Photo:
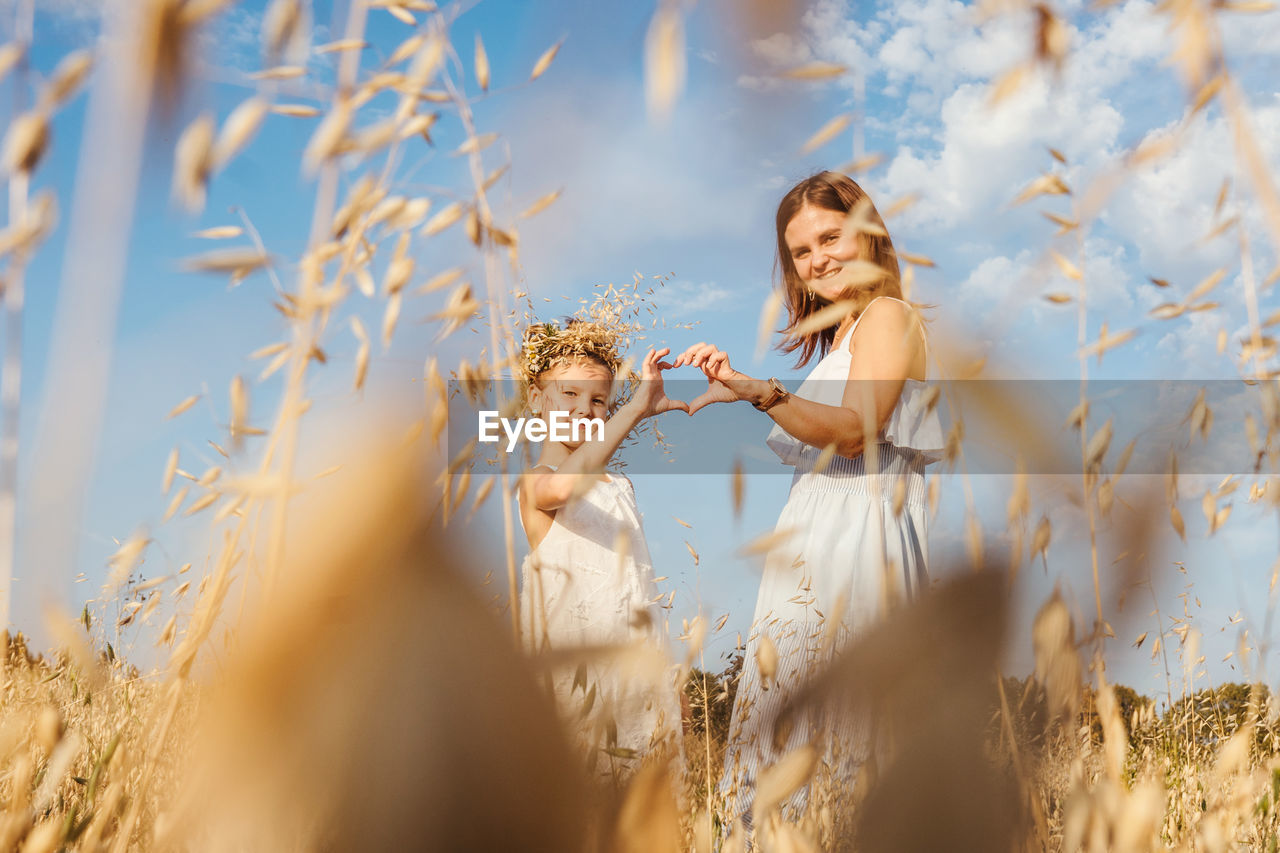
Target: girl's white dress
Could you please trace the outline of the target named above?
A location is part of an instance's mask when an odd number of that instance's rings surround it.
[[[630,645],[631,654],[595,652],[556,669],[552,676],[553,690],[563,719],[587,757],[588,767],[606,775],[625,774],[654,749],[677,742],[681,725],[679,704],[663,652],[663,613],[633,488],[628,478],[612,473],[558,511],[547,534],[525,559],[522,567],[521,620],[524,644],[534,652],[572,653],[574,649]]]
[[[757,774],[800,745],[815,743],[836,780],[846,785],[867,756],[871,741],[866,718],[854,719],[833,709],[817,710],[774,726],[794,690],[823,666],[846,641],[876,621],[891,604],[908,599],[927,582],[927,516],[924,466],[939,458],[944,444],[940,421],[926,404],[927,383],[909,379],[875,447],[857,458],[832,457],[825,469],[814,470],[822,449],[807,445],[775,426],[766,442],[795,472],[776,530],[795,532],[768,553],[731,720],[721,788],[729,820],[749,814]],[[851,359],[847,343],[858,321],[809,374],[795,396],[830,405],[841,405]],[[763,684],[757,654],[766,634],[776,649],[778,662],[774,684]],[[790,801],[794,807],[804,803],[803,791]],[[894,513],[895,490],[902,501],[899,514]]]

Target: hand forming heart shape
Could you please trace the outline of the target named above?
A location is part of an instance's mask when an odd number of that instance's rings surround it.
[[[650,349],[642,362],[640,387],[635,394],[647,415],[654,415],[674,410],[690,412],[689,403],[667,396],[661,373],[674,368],[674,364],[660,360],[671,352],[669,347],[658,350]]]
[[[642,364],[640,401],[649,416],[679,409],[691,415],[713,403],[737,401],[744,398],[734,386],[752,379],[731,366],[728,354],[711,344],[699,343],[688,348],[672,362],[662,361],[670,352],[670,348],[648,351]],[[683,366],[699,367],[707,378],[708,386],[705,392],[689,401],[678,400],[667,396],[661,373]]]
[[[742,398],[733,386],[751,378],[731,367],[728,354],[711,344],[700,343],[690,347],[674,360],[672,367],[688,365],[699,367],[707,377],[708,387],[706,391],[688,403],[688,410],[690,415],[711,404],[722,402],[732,402]]]

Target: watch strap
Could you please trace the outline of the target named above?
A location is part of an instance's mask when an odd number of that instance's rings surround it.
[[[788,397],[789,393],[783,384],[775,377],[771,377],[768,381],[771,390],[770,394],[759,402],[754,404],[754,407],[761,411],[767,411],[775,405]]]

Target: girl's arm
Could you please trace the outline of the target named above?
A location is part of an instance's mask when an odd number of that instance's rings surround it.
[[[593,482],[581,478],[598,476],[625,438],[644,418],[675,409],[688,411],[688,403],[671,399],[666,396],[661,373],[673,365],[659,360],[670,352],[669,347],[655,352],[652,348],[644,359],[639,387],[631,400],[618,409],[605,423],[602,441],[583,441],[554,472],[546,468],[535,468],[526,474],[527,494],[535,507],[547,513],[561,508],[575,496],[575,491]]]
[[[863,413],[870,407],[876,436],[891,416],[913,367],[923,360],[923,345],[918,323],[909,308],[894,300],[878,300],[867,308],[854,334],[856,339],[841,405],[833,406],[790,395],[768,409],[767,414],[788,434],[816,448],[834,444],[836,454],[852,458],[862,453],[867,437]],[[755,403],[770,397],[770,384],[732,369],[727,354],[709,345],[698,345],[677,358],[675,364],[695,364],[703,368],[711,385],[707,393],[691,403],[691,412],[714,401],[745,400]]]
[[[643,418],[643,409],[634,399],[618,409],[605,423],[602,441],[585,441],[554,471],[544,467],[535,467],[525,475],[526,493],[535,507],[545,512],[551,512],[560,509],[574,497],[575,491],[585,485],[582,478],[598,476],[626,436]]]
[[[536,466],[521,476],[519,481],[518,502],[522,525],[531,548],[536,548],[549,531],[554,520],[555,510],[544,510],[537,506],[534,490],[534,486],[539,477],[554,473],[551,468],[543,466]]]

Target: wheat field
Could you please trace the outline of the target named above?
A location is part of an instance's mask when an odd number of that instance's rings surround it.
[[[557,204],[558,190],[513,207],[489,194],[510,164],[475,109],[488,98],[534,99],[562,44],[530,57],[524,80],[495,81],[483,39],[454,45],[449,26],[475,4],[396,0],[352,0],[321,43],[310,2],[269,0],[261,17],[261,66],[239,81],[253,90],[224,114],[181,110],[207,63],[201,33],[236,4],[228,0],[123,0],[103,5],[101,41],[38,74],[31,64],[33,0],[16,0],[12,40],[0,47],[0,78],[18,94],[2,143],[10,210],[0,242],[5,319],[0,460],[0,572],[6,579],[0,730],[0,850],[747,850],[747,839],[725,825],[718,788],[741,654],[711,664],[702,649],[725,621],[688,619],[670,653],[686,699],[684,748],[603,779],[585,771],[544,689],[548,667],[583,654],[646,670],[635,649],[564,650],[552,661],[520,650],[516,566],[523,544],[512,510],[516,470],[472,471],[469,450],[448,454],[449,383],[510,377],[521,325],[536,305],[507,275],[520,266],[523,224]],[[1035,297],[1078,312],[1081,395],[1071,480],[1086,515],[1093,612],[1084,617],[1057,592],[1038,605],[1030,636],[1034,673],[1001,673],[1013,632],[1015,588],[1055,539],[1022,472],[999,509],[1009,547],[985,544],[976,517],[956,553],[936,552],[938,583],[816,673],[800,703],[833,701],[852,715],[874,706],[884,747],[849,789],[834,783],[814,751],[798,750],[760,777],[755,850],[1280,850],[1280,699],[1266,686],[1265,643],[1240,642],[1241,683],[1196,683],[1203,659],[1191,624],[1117,639],[1106,619],[1113,592],[1179,582],[1126,566],[1113,584],[1099,558],[1104,537],[1137,552],[1186,542],[1175,466],[1156,490],[1127,484],[1109,428],[1088,417],[1088,364],[1131,342],[1135,330],[1090,327],[1085,236],[1130,174],[1170,156],[1199,112],[1219,109],[1234,133],[1235,191],[1257,200],[1267,241],[1280,246],[1280,200],[1219,33],[1221,16],[1266,13],[1269,3],[1166,0],[1155,8],[1177,45],[1167,64],[1185,91],[1187,108],[1158,145],[1136,146],[1089,186],[1068,186],[1063,160],[1006,195],[1032,218],[1045,197],[1070,203],[1046,257],[1076,288]],[[198,214],[223,171],[279,122],[303,123],[306,141],[289,155],[312,187],[305,249],[285,262],[245,216],[195,235],[213,247],[183,261],[186,271],[230,282],[268,276],[287,335],[248,354],[259,373],[175,402],[168,417],[181,418],[211,397],[225,417],[207,438],[219,461],[203,470],[176,449],[163,463],[163,523],[186,518],[206,529],[208,548],[170,557],[182,569],[159,577],[143,566],[155,542],[144,530],[119,541],[93,604],[10,611],[15,531],[25,277],[54,230],[67,228],[55,355],[45,375],[43,454],[32,457],[40,511],[23,532],[50,572],[75,575],[74,532],[104,406],[95,340],[111,340],[124,284],[132,201],[155,166],[150,147],[165,139],[173,207]],[[1204,493],[1210,535],[1229,521],[1228,495],[1248,483],[1251,501],[1274,504],[1275,432],[1280,422],[1270,318],[1259,307],[1276,274],[1257,273],[1248,229],[1225,218],[1221,232],[1237,239],[1242,293],[1228,293],[1218,273],[1151,311],[1152,323],[1174,323],[1240,300],[1251,316],[1237,367],[1261,391],[1262,417],[1196,405],[1186,416],[1194,434],[1245,419],[1258,470]],[[312,392],[321,366],[358,391],[411,314],[427,313],[443,338],[475,332],[470,357],[446,364],[429,352],[402,408],[362,407],[316,448]],[[650,121],[663,122],[686,90],[689,3],[660,0],[637,51]],[[1067,18],[1050,4],[981,1],[973,14],[1033,20],[1024,60],[990,83],[992,104],[1073,62]],[[81,133],[103,141],[100,172],[77,174],[74,200],[41,181],[56,117],[92,82],[96,89]],[[436,195],[397,169],[406,148],[429,141],[438,121],[461,127],[465,141],[452,152],[468,183]],[[751,1],[715,9],[744,43],[800,21],[806,4]],[[1111,680],[1107,660],[1133,643],[1162,667],[1170,687],[1154,700]],[[501,564],[478,566],[465,520],[484,506],[499,506]],[[848,113],[793,141],[804,152],[862,130]],[[779,85],[841,78],[850,68],[797,58]],[[155,639],[155,665],[139,666],[119,638],[145,624]],[[1024,401],[993,394],[976,402],[1007,423],[1030,422]],[[598,300],[632,321],[642,289],[608,287]],[[939,376],[975,379],[983,366],[940,347]],[[954,413],[946,466],[963,473],[963,413]],[[374,18],[401,27],[399,41],[367,49]],[[904,290],[932,260],[903,250]],[[433,240],[458,232],[458,258],[430,254]],[[351,305],[358,297],[376,305],[380,326],[369,329]],[[773,296],[760,305],[760,329],[777,326],[779,305]],[[43,649],[17,629],[39,622],[52,641]],[[801,812],[782,806],[803,785],[811,791]],[[323,55],[330,76],[312,82],[308,62]],[[1252,591],[1274,612],[1275,569],[1269,589]],[[852,174],[874,167],[869,158],[843,165]],[[909,198],[885,209],[890,226]]]

